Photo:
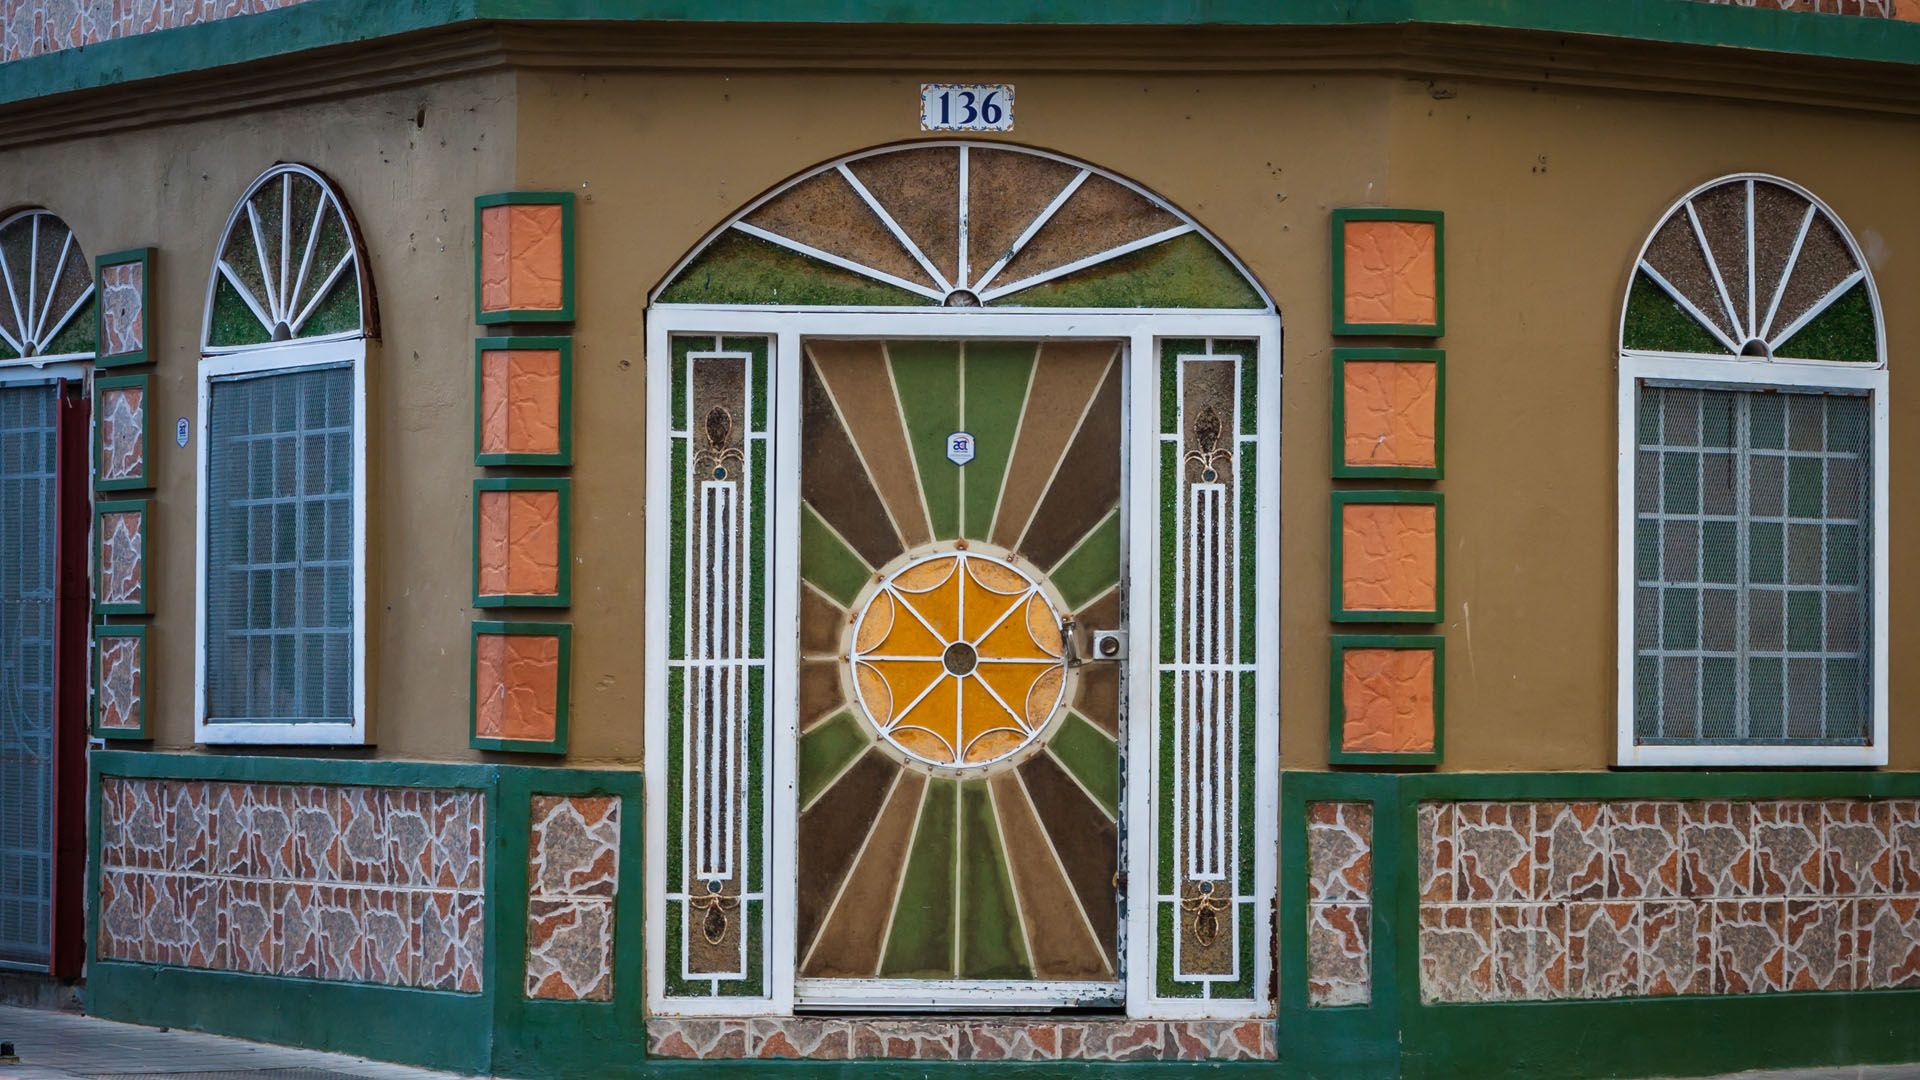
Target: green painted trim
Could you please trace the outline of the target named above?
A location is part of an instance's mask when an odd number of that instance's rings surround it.
[[[474,276],[474,309],[479,324],[572,322],[575,318],[575,226],[573,193],[565,191],[515,191],[475,197],[474,204],[473,256]],[[481,308],[482,213],[486,208],[503,205],[558,205],[562,212],[562,297],[559,309],[507,309],[488,311]]]
[[[1332,278],[1331,283],[1333,335],[1394,335],[1438,338],[1445,334],[1445,237],[1444,214],[1440,211],[1368,207],[1335,209],[1331,215]],[[1344,307],[1344,226],[1351,221],[1395,221],[1432,223],[1435,227],[1436,318],[1434,324],[1362,323],[1348,320]]]
[[[1443,495],[1437,492],[1389,490],[1337,491],[1331,494],[1330,533],[1330,618],[1332,622],[1425,623],[1441,623],[1444,609],[1444,567],[1445,555]],[[1430,505],[1435,506],[1436,592],[1434,609],[1426,611],[1375,611],[1347,609],[1343,605],[1343,555],[1342,510],[1346,505],[1407,504]]]
[[[1444,735],[1445,641],[1442,635],[1409,635],[1334,635],[1331,640],[1328,760],[1332,764],[1389,766],[1404,765],[1436,765],[1444,760]],[[1431,650],[1434,654],[1433,694],[1434,746],[1431,752],[1351,752],[1343,750],[1345,719],[1343,658],[1347,649],[1384,649]]]
[[[571,666],[571,625],[560,623],[475,621],[471,628],[468,690],[469,704],[469,745],[475,749],[565,755],[568,743]],[[522,740],[479,736],[477,732],[478,684],[478,644],[482,635],[556,637],[559,645],[556,703],[555,734],[552,740]]]
[[[1892,21],[1700,4],[1690,0],[1614,0],[1600,4],[1544,4],[1499,0],[1296,0],[1282,5],[1263,0],[1215,0],[1201,5],[1173,0],[1066,0],[1041,6],[1019,0],[987,0],[965,7],[896,0],[581,0],[318,0],[265,14],[215,21],[67,50],[13,62],[0,96],[4,103],[233,65],[441,27],[484,21],[567,22],[571,21],[854,24],[919,23],[931,25],[1284,26],[1450,25],[1588,35],[1686,45],[1715,46],[1851,60],[1911,63],[1920,51],[1920,26]]]
[[[480,608],[505,607],[563,608],[571,605],[571,480],[567,478],[546,478],[507,477],[503,478],[481,478],[473,481],[472,508],[472,605]],[[559,497],[559,526],[557,592],[552,595],[506,594],[487,594],[480,590],[480,493],[491,491],[555,491]]]
[[[474,398],[473,435],[475,464],[482,466],[566,466],[572,465],[573,359],[571,336],[504,336],[476,338],[474,356]],[[497,350],[556,350],[559,354],[560,395],[559,408],[559,450],[553,454],[517,452],[486,453],[481,450],[483,366],[483,353]]]
[[[1414,479],[1437,480],[1443,477],[1445,450],[1446,384],[1445,350],[1414,348],[1335,348],[1332,352],[1332,373],[1331,476],[1341,479]],[[1344,393],[1344,368],[1351,361],[1429,362],[1435,365],[1436,386],[1435,409],[1435,465],[1431,467],[1351,465],[1345,461],[1346,417]]]
[[[101,584],[106,567],[99,563],[98,556],[102,535],[101,520],[104,514],[138,512],[141,520],[140,532],[141,548],[139,601],[108,603],[95,600],[94,613],[104,615],[145,615],[151,612],[151,578],[149,572],[151,561],[151,499],[134,499],[95,502],[92,539],[93,551],[89,554],[95,560],[94,583],[96,598],[102,594]]]
[[[93,420],[93,465],[95,490],[105,492],[147,489],[153,487],[150,465],[152,455],[151,430],[151,379],[147,373],[112,377],[96,375],[94,381],[94,400],[98,403],[102,391],[138,387],[142,390],[141,433],[142,459],[138,475],[114,480],[99,480],[99,466],[105,455],[102,440],[104,432],[100,412],[96,410]]]
[[[147,649],[148,626],[144,624],[102,624],[93,626],[93,635],[96,642],[101,638],[118,637],[139,638],[140,646],[139,726],[135,729],[102,729],[99,724],[101,694],[99,686],[100,668],[97,645],[92,651],[92,663],[93,695],[89,705],[90,727],[94,737],[107,740],[141,741],[153,738],[150,732],[151,669]]]
[[[157,250],[150,247],[116,252],[100,256],[95,261],[95,305],[96,351],[94,363],[96,368],[109,368],[149,363],[152,359],[152,263]],[[105,308],[104,291],[101,287],[101,274],[107,267],[136,262],[142,264],[141,321],[142,350],[109,355],[102,350],[107,339],[104,326]]]

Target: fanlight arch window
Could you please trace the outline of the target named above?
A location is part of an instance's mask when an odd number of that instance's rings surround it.
[[[1643,246],[1623,312],[1621,347],[1627,351],[1879,365],[1885,362],[1879,297],[1858,245],[1831,210],[1805,189],[1775,177],[1753,174],[1724,178],[1696,190],[1671,209]]]
[[[92,266],[72,231],[57,215],[43,209],[26,209],[0,219],[0,286],[6,290],[6,302],[0,302],[0,362],[24,360],[36,364],[57,360],[91,359],[97,348],[96,302]]]
[[[349,744],[366,742],[366,339],[375,332],[374,303],[363,250],[346,205],[327,178],[303,165],[281,163],[250,184],[227,220],[209,280],[199,378],[199,550],[197,563],[195,727],[198,742],[219,744]]]
[[[1887,349],[1877,287],[1857,244],[1835,213],[1806,189],[1770,175],[1742,174],[1718,179],[1690,192],[1670,209],[1642,247],[1623,306],[1620,342],[1619,580],[1617,760],[1623,765],[1875,765],[1887,762]]]
[[[704,239],[653,294],[656,304],[903,307],[933,306],[1020,309],[1187,309],[1272,311],[1273,304],[1237,259],[1190,217],[1141,186],[1110,172],[1039,150],[1003,144],[932,142],[870,150],[813,169],[762,196]]]
[[[367,284],[362,245],[353,221],[330,181],[313,169],[297,164],[283,164],[270,169],[253,183],[228,218],[209,283],[202,347],[208,354],[260,347],[296,340],[328,340],[376,336],[375,306]]]

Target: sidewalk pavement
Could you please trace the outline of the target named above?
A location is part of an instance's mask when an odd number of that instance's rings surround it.
[[[94,1080],[104,1077],[114,1080],[191,1080],[202,1076],[226,1080],[340,1080],[359,1077],[368,1080],[447,1080],[451,1075],[346,1056],[244,1041],[188,1031],[142,1027],[63,1012],[0,1005],[0,1042],[13,1042],[19,1063],[0,1063],[0,1080]]]
[[[453,1080],[453,1075],[335,1054],[263,1044],[187,1031],[136,1026],[69,1013],[0,1005],[0,1042],[13,1042],[20,1063],[0,1063],[0,1080],[318,1080]],[[1708,1080],[1920,1080],[1920,1064],[1742,1072]]]

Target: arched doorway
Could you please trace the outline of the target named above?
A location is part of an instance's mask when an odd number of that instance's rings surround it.
[[[650,1008],[661,1015],[754,1015],[818,1008],[1121,1008],[1140,1016],[1254,1016],[1268,1013],[1278,655],[1277,608],[1279,316],[1242,266],[1192,219],[1128,180],[1056,155],[999,144],[944,142],[885,148],[819,166],[760,198],[708,236],[655,292],[648,319],[649,697]]]

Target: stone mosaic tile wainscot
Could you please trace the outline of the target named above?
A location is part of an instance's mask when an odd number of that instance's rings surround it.
[[[1368,1004],[1370,1000],[1372,865],[1372,805],[1367,803],[1318,802],[1308,805],[1308,939],[1307,969],[1309,1005],[1319,1007]]]
[[[1501,1001],[1908,988],[1920,987],[1920,846],[1920,799],[1885,800],[1629,801],[1550,803],[1423,803],[1417,810],[1422,995],[1429,1002]]]
[[[798,1058],[835,1060],[855,1058],[986,1061],[1272,1060],[1277,1055],[1272,1021],[1198,1021],[1178,1022],[1115,1020],[1080,1022],[1016,1019],[943,1021],[813,1017],[703,1020],[651,1017],[647,1025],[649,1056],[673,1058]]]
[[[603,1001],[613,999],[614,901],[619,877],[621,799],[617,797],[534,795],[531,804],[528,923],[525,991],[528,998]]]
[[[270,784],[105,777],[101,797],[99,958],[335,981],[356,981],[474,993],[482,989],[485,833],[482,794],[465,790]]]

